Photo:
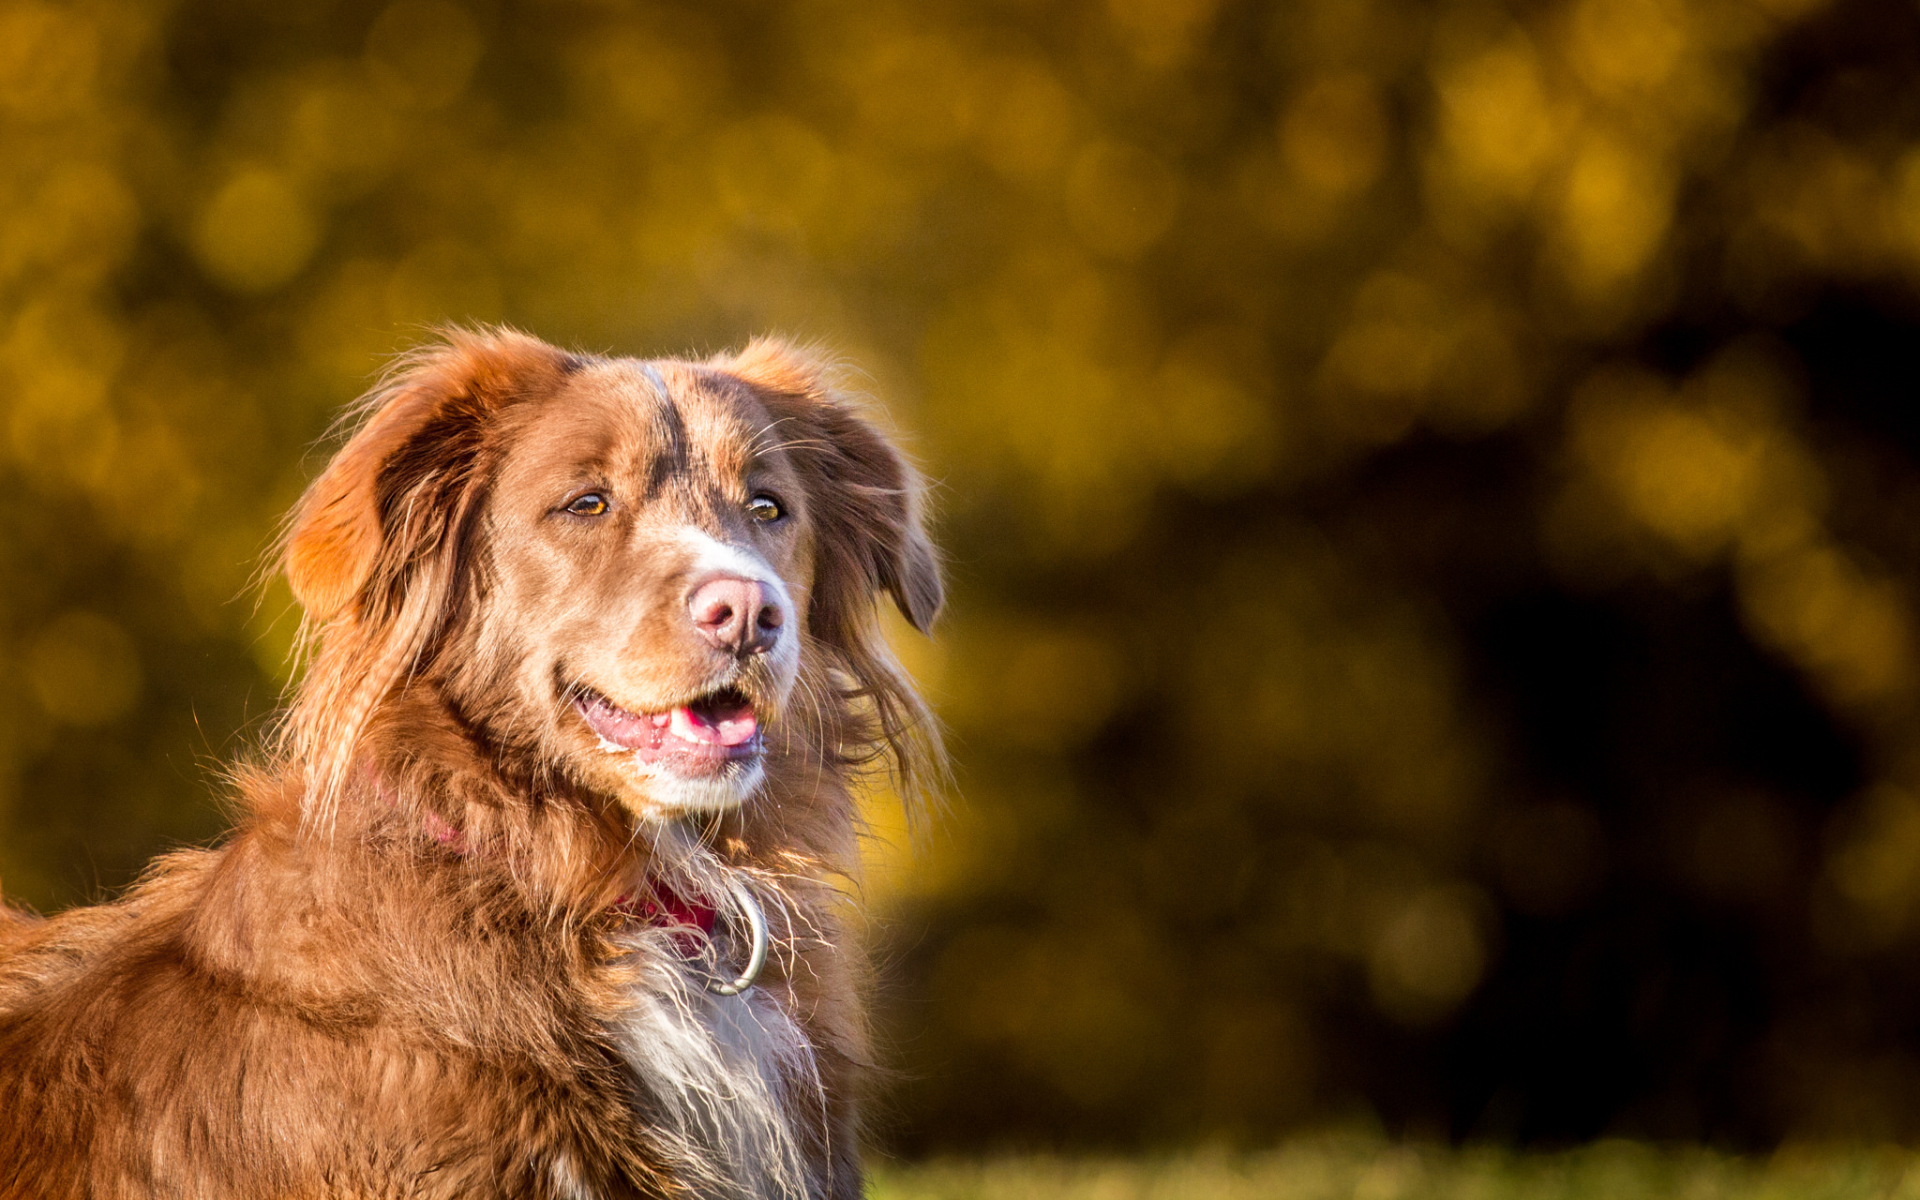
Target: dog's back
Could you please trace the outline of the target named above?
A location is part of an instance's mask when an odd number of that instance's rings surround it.
[[[4,969],[4,963],[16,948],[24,944],[31,932],[41,923],[39,918],[9,905],[0,897],[0,969]],[[4,1001],[0,999],[0,1007],[4,1007]]]
[[[479,938],[449,928],[455,914],[422,909],[414,880],[377,880],[378,859],[328,855],[323,880],[302,860],[289,827],[254,825],[219,852],[175,856],[117,904],[71,911],[27,928],[0,966],[0,1193],[10,1197],[599,1195],[559,1170],[573,1152],[567,1126],[598,1107],[600,1119],[629,1103],[632,1089],[606,1070],[593,1079],[593,1055],[558,1055],[540,1043],[584,1029],[577,982],[555,972],[534,984],[521,963],[503,964]],[[619,1164],[626,1183],[667,1176],[634,1144]],[[449,988],[449,977],[469,971],[486,983],[465,996]],[[285,897],[316,897],[337,887],[335,902],[285,903]],[[444,975],[409,971],[430,954]]]

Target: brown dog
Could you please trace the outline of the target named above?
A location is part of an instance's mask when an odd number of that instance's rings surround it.
[[[838,885],[854,867],[856,820],[848,783],[860,765],[888,756],[909,779],[938,766],[926,711],[878,636],[874,597],[883,591],[923,630],[942,602],[937,563],[920,527],[918,478],[801,354],[770,340],[711,362],[582,358],[512,332],[461,333],[412,356],[363,405],[363,423],[299,504],[285,541],[284,567],[309,619],[314,655],[267,764],[239,772],[247,817],[220,849],[171,854],[120,902],[36,921],[0,909],[0,1197],[856,1196],[861,1190],[856,1109],[868,1051],[860,998],[863,972]]]

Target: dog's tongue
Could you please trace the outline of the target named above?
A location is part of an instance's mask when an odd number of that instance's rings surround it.
[[[602,697],[597,696],[581,703],[582,710],[596,734],[610,747],[637,749],[657,744],[667,723],[667,714],[647,715],[631,713],[614,705]]]
[[[670,714],[669,731],[672,735],[690,741],[723,746],[737,746],[750,741],[757,731],[757,719],[751,704],[741,699],[714,699],[672,709]]]
[[[598,696],[581,703],[582,710],[593,729],[609,748],[648,751],[661,749],[670,739],[723,747],[741,746],[751,741],[757,733],[757,718],[751,703],[737,694],[703,700],[660,713],[640,714],[627,711]]]

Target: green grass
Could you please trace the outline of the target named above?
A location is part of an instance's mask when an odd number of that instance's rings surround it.
[[[1897,1148],[1866,1149],[1791,1147],[1764,1158],[1746,1158],[1693,1147],[1658,1147],[1626,1141],[1606,1141],[1557,1153],[1524,1153],[1494,1148],[1443,1149],[1391,1144],[1360,1138],[1327,1137],[1293,1141],[1271,1151],[1245,1154],[1210,1153],[1133,1159],[1010,1157],[876,1166],[871,1200],[1336,1200],[1823,1200],[1920,1200],[1920,1155]]]

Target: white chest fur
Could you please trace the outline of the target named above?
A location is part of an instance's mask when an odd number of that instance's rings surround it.
[[[771,994],[756,986],[729,997],[709,993],[696,969],[688,970],[671,954],[652,953],[634,990],[632,1005],[617,1032],[621,1048],[650,1101],[644,1117],[657,1126],[664,1147],[699,1196],[746,1200],[805,1200],[821,1191],[801,1149],[808,1125],[817,1128],[823,1108],[812,1049],[803,1031]]]

